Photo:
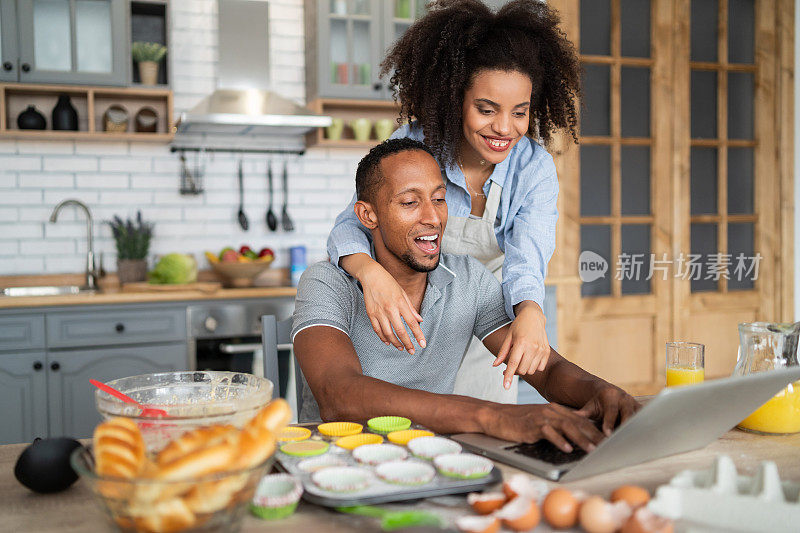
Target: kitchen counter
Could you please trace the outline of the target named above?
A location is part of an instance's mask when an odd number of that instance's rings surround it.
[[[582,490],[607,497],[614,488],[624,483],[636,483],[652,491],[683,469],[707,469],[717,454],[727,454],[733,458],[740,473],[752,475],[762,460],[776,461],[782,479],[800,481],[800,462],[797,457],[800,446],[800,434],[788,436],[760,436],[733,429],[705,448],[583,480],[564,484],[568,488]],[[0,514],[4,531],[66,532],[91,531],[111,531],[109,527],[103,528],[105,518],[93,499],[88,487],[80,481],[63,493],[48,495],[36,495],[20,485],[13,476],[14,465],[25,444],[0,446]],[[242,528],[243,532],[266,531],[298,531],[339,532],[356,530],[367,531],[380,531],[376,519],[345,515],[301,501],[296,514],[286,519],[268,523],[248,515]],[[471,513],[464,497],[445,497],[408,504],[381,505],[381,507],[397,510],[412,508],[431,511],[448,518]],[[506,478],[519,470],[498,463]],[[545,526],[536,531],[550,531]]]
[[[255,287],[251,288],[222,288],[213,292],[208,292],[197,290],[150,292],[121,292],[116,290],[85,294],[50,296],[0,297],[0,310],[4,309],[61,306],[77,306],[140,303],[209,300],[226,300],[256,298],[294,297],[296,293],[296,287]]]

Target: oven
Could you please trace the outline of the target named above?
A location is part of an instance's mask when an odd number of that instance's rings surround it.
[[[226,301],[222,303],[206,302],[189,306],[187,310],[187,320],[189,334],[188,345],[193,370],[219,370],[251,373],[263,377],[263,356],[261,330],[261,315],[274,315],[280,320],[291,316],[294,309],[294,298],[290,297],[233,301]],[[286,397],[287,389],[294,386],[291,368],[291,345],[279,346],[278,354],[280,391],[276,391],[276,396]]]

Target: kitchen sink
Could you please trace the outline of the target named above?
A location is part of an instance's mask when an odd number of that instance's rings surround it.
[[[62,286],[40,286],[2,288],[2,295],[11,297],[34,296],[51,296],[77,294],[92,294],[98,291],[86,289],[76,285],[66,285]]]

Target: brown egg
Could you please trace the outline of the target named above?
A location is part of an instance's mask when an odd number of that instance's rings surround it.
[[[612,504],[597,496],[591,496],[584,501],[579,510],[579,519],[581,527],[588,533],[613,533],[620,528],[625,521],[631,514],[631,510],[626,502],[619,502]]]
[[[506,502],[506,496],[501,492],[490,492],[486,493],[470,493],[466,499],[475,512],[481,515],[487,515],[501,508]]]
[[[536,527],[540,521],[541,515],[536,502],[526,497],[520,496],[507,503],[503,508],[495,512],[494,516],[500,519],[505,527],[514,531],[528,531]]]
[[[463,533],[497,533],[500,528],[500,521],[498,518],[490,516],[463,516],[455,520],[456,527]]]
[[[568,490],[562,488],[558,488],[549,492],[545,498],[542,505],[542,513],[546,521],[552,526],[557,529],[563,529],[572,527],[577,523],[580,504],[579,500]]]
[[[634,485],[623,485],[613,491],[610,498],[611,502],[616,502],[621,500],[627,502],[632,508],[636,508],[647,503],[650,499],[650,495],[648,491],[642,487]]]
[[[673,533],[674,529],[672,520],[658,516],[653,513],[648,509],[644,507],[640,507],[634,513],[624,524],[620,533]]]

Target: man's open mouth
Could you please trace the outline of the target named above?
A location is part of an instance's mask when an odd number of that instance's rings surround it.
[[[430,255],[438,253],[439,249],[440,241],[440,236],[437,232],[436,234],[422,235],[415,238],[414,241],[418,248],[419,248],[425,253]]]

